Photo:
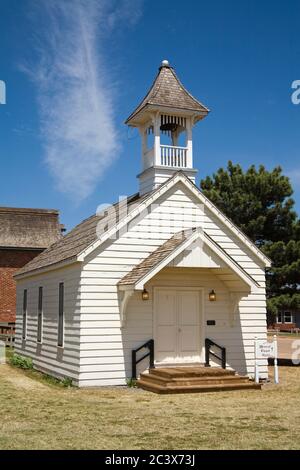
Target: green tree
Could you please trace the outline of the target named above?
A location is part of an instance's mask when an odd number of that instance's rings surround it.
[[[226,169],[221,168],[212,176],[201,181],[201,187],[205,195],[253,240],[272,261],[272,267],[267,270],[267,282],[268,312],[275,315],[280,308],[300,308],[300,222],[294,208],[294,202],[292,198],[293,190],[289,178],[283,175],[280,166],[268,172],[262,164],[258,169],[253,165],[244,172],[240,165],[234,165],[230,160]]]

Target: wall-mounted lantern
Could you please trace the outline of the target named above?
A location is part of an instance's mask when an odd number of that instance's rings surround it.
[[[214,290],[211,290],[209,293],[209,301],[216,301],[216,294]]]
[[[144,288],[142,292],[142,300],[145,301],[149,300],[149,292]]]

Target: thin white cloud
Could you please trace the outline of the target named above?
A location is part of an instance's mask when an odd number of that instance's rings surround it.
[[[45,160],[55,180],[58,190],[67,194],[77,201],[89,196],[108,168],[117,157],[119,148],[116,128],[114,122],[114,86],[103,53],[107,41],[117,27],[137,22],[141,13],[141,0],[40,0],[33,3],[32,18],[39,33],[39,19],[46,18],[47,28],[35,37],[34,44],[37,60],[33,67],[27,64],[26,68],[37,87],[39,108],[41,120],[41,131],[45,152]]]

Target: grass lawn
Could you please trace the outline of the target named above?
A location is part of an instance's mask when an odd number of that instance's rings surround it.
[[[281,384],[276,386],[272,384],[265,385],[262,391],[242,391],[161,396],[139,390],[122,387],[118,388],[89,389],[64,388],[57,385],[47,383],[38,373],[30,371],[26,372],[7,365],[0,365],[0,449],[300,449],[300,367],[283,367],[279,369]]]
[[[296,338],[300,339],[300,334],[294,333],[279,332],[275,334],[278,336],[276,337],[283,337],[292,338]],[[276,333],[268,333],[267,337],[274,337],[274,334]]]

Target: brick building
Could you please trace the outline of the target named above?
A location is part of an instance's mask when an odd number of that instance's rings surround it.
[[[59,220],[59,212],[55,210],[16,208],[0,207],[0,322],[14,322],[16,314],[16,285],[13,276],[15,272],[52,244],[61,238],[62,229]]]
[[[285,331],[289,332],[291,331],[300,329],[300,309],[284,309],[279,311],[275,318],[271,318],[268,324],[269,329],[276,329],[280,331]]]

